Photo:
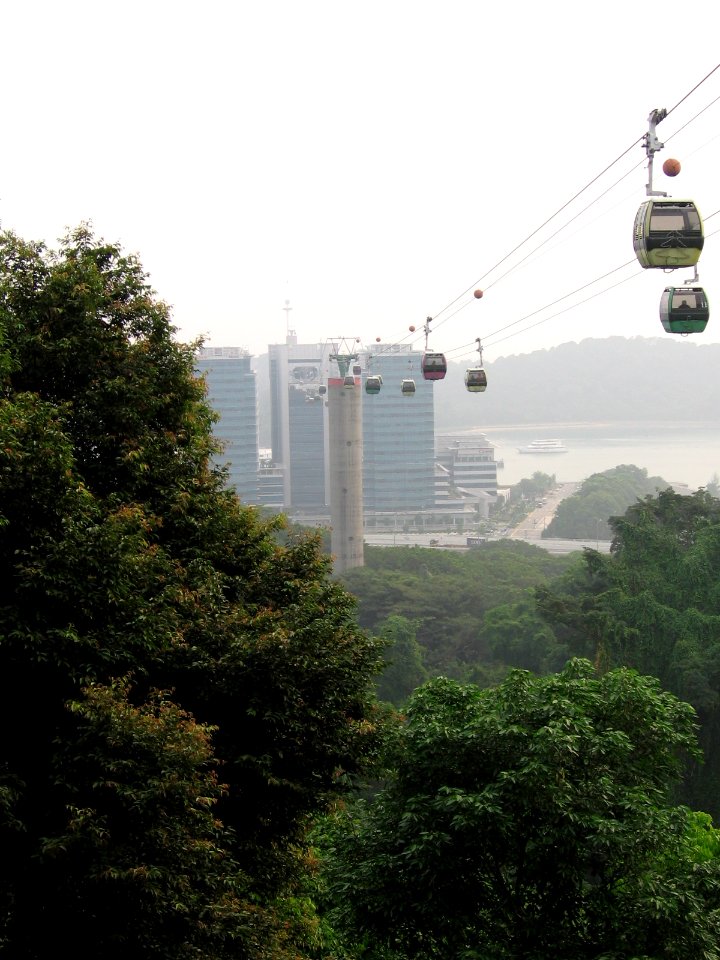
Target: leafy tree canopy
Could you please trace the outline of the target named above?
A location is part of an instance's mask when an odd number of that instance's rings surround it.
[[[711,960],[720,956],[720,866],[716,831],[704,820],[667,802],[667,787],[680,775],[679,751],[696,752],[693,708],[661,690],[657,681],[620,668],[598,677],[588,661],[571,661],[561,674],[540,678],[516,670],[497,688],[484,690],[441,678],[429,682],[412,696],[394,747],[391,779],[375,799],[339,814],[325,841],[329,894],[336,921],[374,957],[572,960],[704,957]]]
[[[138,260],[80,227],[54,251],[6,232],[0,236],[0,628],[0,715],[5,732],[0,775],[0,836],[2,840],[0,943],[14,957],[40,956],[49,930],[58,952],[78,957],[146,957],[296,956],[273,906],[296,877],[305,820],[348,786],[375,754],[376,720],[369,691],[380,664],[380,646],[356,628],[353,599],[329,577],[329,561],[312,535],[277,542],[281,519],[264,522],[227,489],[224,475],[211,466],[213,413],[206,403],[203,383],[194,376],[194,347],[175,342],[167,307],[154,295]]]
[[[719,815],[720,755],[717,748],[720,719],[720,590],[717,573],[720,557],[720,502],[703,490],[686,497],[667,490],[634,503],[623,516],[611,519],[614,538],[611,555],[605,557],[589,550],[573,573],[537,590],[538,608],[560,642],[577,655],[589,656],[606,669],[623,664],[659,678],[663,686],[694,705],[702,721],[700,737],[707,761],[705,767],[693,769],[684,797]]]
[[[385,643],[385,667],[377,683],[378,698],[400,707],[411,693],[429,677],[424,665],[422,651],[417,641],[416,632],[417,624],[402,617],[393,615],[388,618],[383,625],[380,635]]]
[[[492,659],[482,629],[484,615],[490,608],[522,599],[528,590],[563,573],[574,560],[568,557],[551,556],[547,551],[520,541],[507,540],[485,544],[482,549],[455,554],[449,551],[413,547],[391,548],[366,548],[366,566],[346,572],[342,580],[359,601],[358,614],[360,623],[369,630],[380,633],[388,616],[400,616],[417,623],[417,639],[423,651],[424,662],[430,671],[457,669],[458,665],[474,665]]]
[[[658,490],[667,488],[667,482],[658,477],[649,477],[646,469],[630,465],[621,465],[606,471],[592,475],[584,481],[575,493],[561,501],[552,520],[543,532],[543,537],[585,539],[600,539],[607,540],[611,538],[610,517],[621,515],[634,503],[647,495],[654,495]]]

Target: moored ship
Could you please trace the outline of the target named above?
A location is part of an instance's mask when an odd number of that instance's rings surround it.
[[[569,452],[567,448],[560,439],[545,439],[541,440],[535,440],[526,446],[518,448],[518,452],[522,454],[556,454]]]

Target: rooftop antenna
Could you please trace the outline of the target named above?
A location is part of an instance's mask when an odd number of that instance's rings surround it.
[[[297,343],[296,331],[290,328],[289,319],[289,312],[293,309],[290,305],[290,301],[285,299],[285,305],[282,309],[286,312],[286,344]]]

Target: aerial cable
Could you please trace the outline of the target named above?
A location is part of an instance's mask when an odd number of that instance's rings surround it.
[[[628,261],[598,277],[584,284],[572,291],[537,309],[517,320],[512,322],[485,336],[486,340],[535,315],[558,304],[570,297],[588,288],[629,265],[636,263],[634,258]]]
[[[668,116],[687,99],[711,76],[720,68],[720,62],[679,101],[671,108],[667,111],[665,116]]]
[[[500,343],[515,336],[523,333],[545,322],[570,311],[588,302],[593,299],[606,293],[633,278],[642,275],[642,271],[637,273],[632,274],[616,283],[609,286],[584,299],[561,310],[530,325],[512,333],[490,345],[495,346]],[[706,239],[720,233],[720,228],[705,235]],[[494,333],[491,337],[515,324],[510,324]],[[720,212],[720,209],[704,219],[706,220]],[[534,314],[530,314],[514,323],[518,323],[522,320],[530,317]],[[534,313],[540,312],[542,309],[546,309],[554,304],[550,304],[538,311]],[[556,303],[565,298],[560,298]],[[629,261],[630,264],[635,261]],[[622,266],[627,266],[627,263]],[[602,277],[597,279],[603,279]]]
[[[613,161],[608,165],[569,200],[565,203],[492,267],[483,274],[477,281],[439,311],[435,316],[438,317],[474,288],[518,250],[588,189],[628,153],[643,140],[642,136],[635,141]]]
[[[633,149],[644,140],[644,135],[636,140],[573,196],[492,267],[483,274],[478,280],[440,310],[433,319],[437,318],[456,303],[474,287],[478,286],[488,276],[508,259],[546,226],[605,174]],[[720,62],[665,114],[665,118],[676,109],[704,83],[714,73],[720,68]],[[642,160],[633,170],[642,164]]]
[[[594,177],[580,190],[526,237],[469,287],[432,317],[427,319],[434,321],[480,284],[488,276],[506,261],[585,192],[634,148],[644,140],[645,134],[636,140],[615,159]],[[518,262],[511,267],[503,274],[488,284],[487,289],[493,286],[522,264],[531,256],[578,218],[639,167],[643,164],[645,160],[641,160],[631,168],[585,207],[559,228]],[[720,68],[720,62],[665,114],[665,119],[698,89],[708,79]],[[708,104],[667,139],[671,139],[693,122],[720,99],[718,96]],[[489,336],[495,335],[549,307],[550,307],[566,298],[563,297],[498,330]],[[436,326],[440,326],[466,308],[473,300],[468,300],[445,318],[437,322]],[[575,293],[610,275],[606,274],[577,289]],[[404,342],[409,339],[407,334],[399,343]],[[418,337],[412,343],[418,342],[423,337]],[[377,353],[384,353],[384,350],[378,350]],[[572,292],[565,296],[573,296]]]
[[[539,313],[551,308],[569,297],[574,295],[603,280],[627,266],[637,262],[633,259],[596,278],[568,293],[524,316],[487,335],[483,339],[484,344],[489,339],[534,316]],[[596,293],[582,301],[569,306],[564,310],[559,312],[563,313],[574,308],[603,293],[617,285],[616,284]],[[468,348],[474,344],[468,343],[445,351],[449,355]],[[511,335],[515,335],[522,332],[526,329],[531,329],[540,323],[545,322],[545,319]],[[633,275],[641,276],[642,272]],[[620,283],[625,282],[623,279]],[[560,315],[559,313],[552,316]],[[502,338],[503,340],[509,338]]]
[[[485,336],[484,341],[499,334],[549,308],[601,281],[616,272],[636,262],[633,258],[623,264],[528,314]],[[575,304],[571,305],[555,314],[499,340],[498,343],[524,332],[548,320],[567,312],[612,289],[634,276],[641,276],[641,272],[624,279],[610,286]],[[447,355],[455,354],[472,346],[475,341],[445,351]],[[705,223],[720,213],[720,208],[704,218]],[[720,227],[717,231],[706,234],[706,240],[720,231]],[[471,301],[469,301],[455,312],[456,314]],[[454,359],[458,359],[467,354],[461,354]]]
[[[515,336],[519,335],[545,322],[570,311],[588,302],[596,297],[601,296],[620,285],[637,276],[641,276],[643,272],[635,273],[595,293],[588,297],[557,312],[530,325],[497,340],[489,346],[495,346],[500,343]],[[517,323],[522,322],[522,320],[528,319],[535,314],[554,305],[555,304],[549,304],[544,307],[536,311],[532,314],[529,314],[519,320],[500,329],[489,335],[489,337],[495,336]],[[720,232],[720,228],[705,235],[706,240]],[[720,212],[719,209],[705,219],[706,221]],[[622,266],[626,266],[635,261],[630,261]],[[565,298],[560,298],[554,303],[558,303]],[[596,279],[599,280],[604,278],[602,277]],[[488,337],[483,338],[487,341]],[[619,266],[616,270],[621,268]],[[469,344],[465,346],[471,346]],[[459,357],[455,359],[461,359]],[[569,296],[573,294],[568,294]]]
[[[484,291],[489,290],[519,267],[571,224],[590,209],[631,174],[645,163],[643,158],[609,186],[581,210],[562,225],[549,236],[530,251],[506,271],[484,287]],[[667,138],[667,142],[697,118],[711,106],[720,100],[720,95],[705,107],[682,127]],[[457,314],[458,310],[438,322],[435,326],[440,326]],[[462,305],[461,309],[468,305],[471,301]],[[706,216],[705,220],[710,219]]]
[[[509,334],[496,341],[490,346],[495,346],[499,343],[532,329],[546,322],[572,310],[609,291],[636,277],[643,275],[642,271],[630,275],[576,303],[570,305],[547,317],[541,319],[520,330]],[[531,313],[528,318],[533,315]],[[512,325],[508,325],[505,329]],[[497,331],[498,333],[503,331]]]

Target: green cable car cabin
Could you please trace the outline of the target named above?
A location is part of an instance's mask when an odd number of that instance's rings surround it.
[[[660,318],[665,332],[680,334],[686,334],[704,331],[709,318],[709,307],[708,300],[703,288],[699,287],[666,287],[662,295],[660,303]]]
[[[635,217],[633,241],[636,256],[642,268],[673,269],[691,267],[697,264],[704,244],[703,227],[699,212],[692,201],[663,198],[645,201],[640,207]]]
[[[414,379],[403,379],[401,385],[401,392],[403,396],[408,397],[414,396],[416,391],[416,387]]]
[[[366,380],[365,389],[367,394],[374,395],[379,394],[382,386],[382,376],[378,375],[369,375]]]
[[[482,392],[486,390],[487,386],[487,377],[484,368],[480,367],[476,368],[470,368],[466,370],[465,377],[465,383],[466,387],[469,392]]]

